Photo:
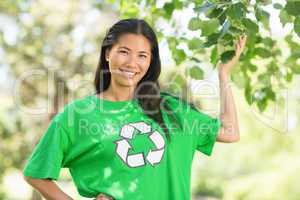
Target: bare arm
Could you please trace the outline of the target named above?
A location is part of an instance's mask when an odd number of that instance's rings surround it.
[[[40,192],[45,199],[50,200],[73,200],[73,199],[61,190],[54,181],[47,179],[37,179],[29,177],[24,176],[24,178],[28,184],[29,184],[34,188]]]
[[[222,126],[219,133],[218,132],[217,141],[219,142],[223,142],[228,143],[235,142],[239,141],[240,137],[239,132],[238,118],[237,116],[235,104],[230,84],[228,80],[228,76],[225,74],[219,73],[220,86],[221,108],[221,115],[220,115],[222,123]]]
[[[242,36],[239,40],[236,45],[236,53],[234,57],[230,61],[225,64],[221,64],[219,70],[220,92],[221,105],[220,109],[221,109],[220,117],[222,122],[222,126],[218,134],[217,139],[218,142],[223,142],[228,143],[235,142],[239,141],[240,137],[239,130],[238,120],[235,103],[233,96],[229,79],[231,70],[237,63],[246,43],[247,36]]]
[[[42,196],[48,200],[73,200],[73,199],[61,190],[54,181],[47,179],[37,179],[29,177],[24,176],[24,178],[28,184],[29,184],[34,188],[39,191],[42,195]],[[104,194],[100,193],[96,198],[95,200],[111,200],[114,198],[110,197],[109,197]]]

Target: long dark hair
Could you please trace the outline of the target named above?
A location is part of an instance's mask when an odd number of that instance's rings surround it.
[[[108,63],[105,58],[105,54],[106,50],[110,50],[117,41],[120,36],[124,34],[129,33],[140,34],[147,38],[151,46],[151,59],[150,66],[148,70],[144,76],[139,82],[135,91],[134,98],[137,99],[139,104],[143,110],[145,114],[155,121],[162,127],[166,134],[167,139],[170,141],[169,131],[165,124],[163,119],[162,114],[160,107],[163,100],[160,95],[160,86],[158,80],[159,76],[161,72],[161,64],[159,55],[159,51],[157,38],[154,32],[147,22],[141,19],[130,18],[132,19],[124,19],[119,21],[112,26],[108,31],[104,38],[102,43],[100,56],[95,76],[94,85],[95,85],[96,93],[97,94],[101,93],[109,87],[111,76]],[[171,111],[167,104],[163,106],[169,111]]]

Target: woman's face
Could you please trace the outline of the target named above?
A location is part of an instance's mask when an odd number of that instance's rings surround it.
[[[114,44],[110,50],[106,52],[106,59],[109,63],[109,68],[111,75],[111,84],[116,84],[120,86],[135,87],[138,83],[144,76],[149,68],[151,59],[151,46],[147,38],[142,35],[128,33],[120,36],[116,44]]]

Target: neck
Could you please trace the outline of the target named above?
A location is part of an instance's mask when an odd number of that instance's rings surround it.
[[[108,88],[108,89],[103,92],[102,96],[107,99],[113,101],[125,101],[130,100],[134,98],[134,93],[135,87],[127,87],[117,86],[111,82],[111,83]]]

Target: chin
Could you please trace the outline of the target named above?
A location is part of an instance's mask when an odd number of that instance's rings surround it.
[[[132,87],[137,85],[137,82],[134,80],[126,80],[128,81],[124,80],[119,80],[118,83],[123,86],[125,86]]]

